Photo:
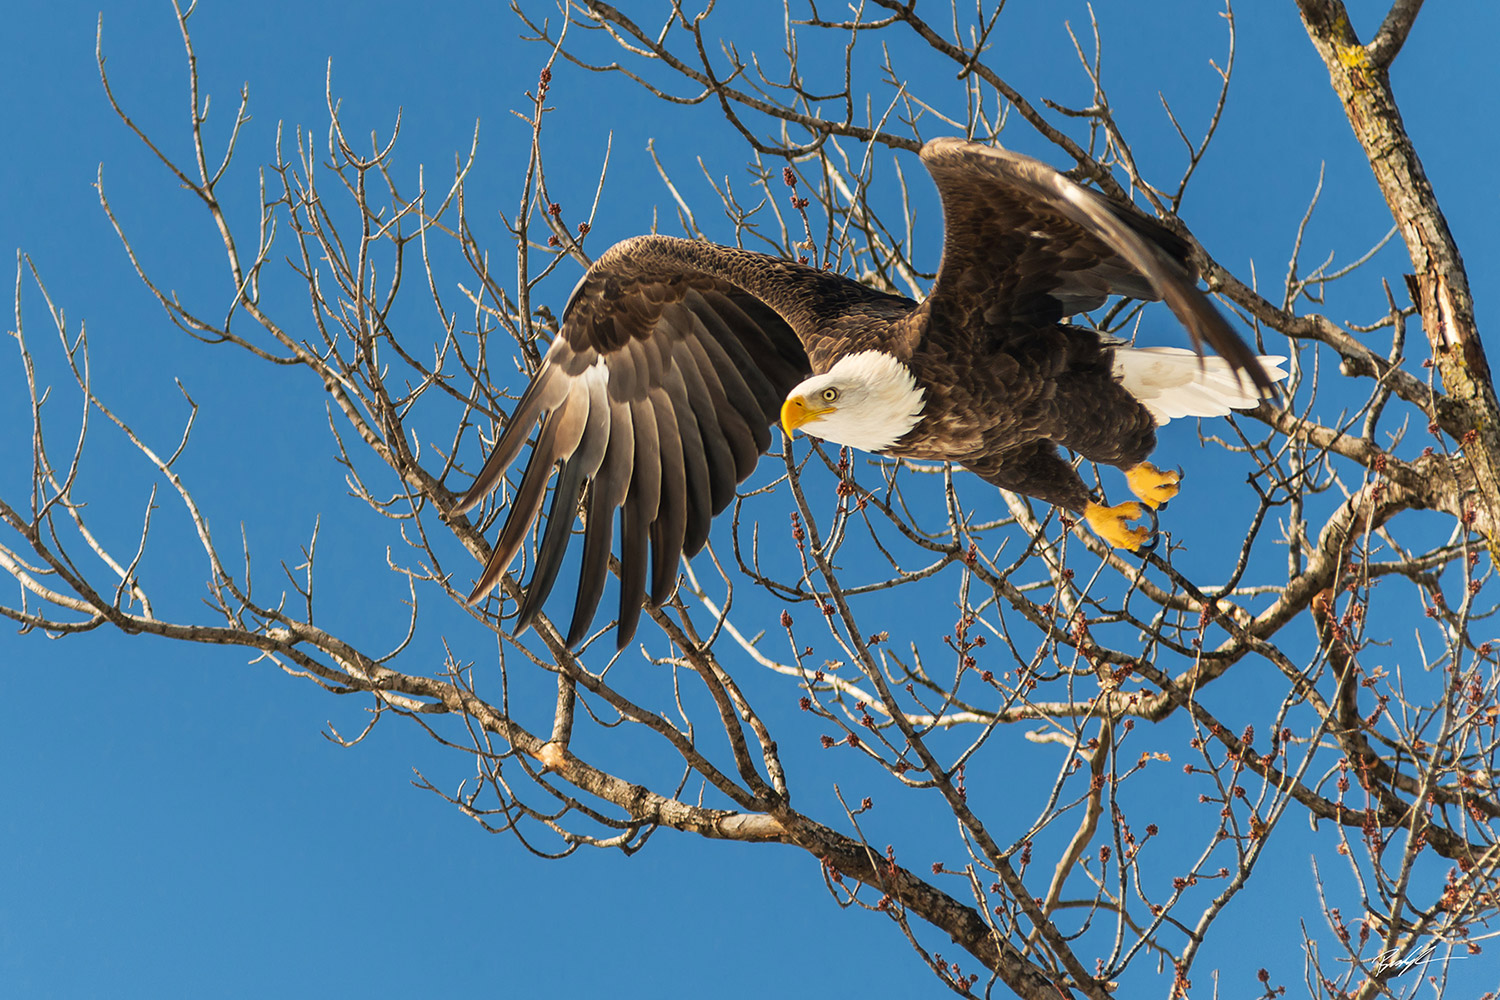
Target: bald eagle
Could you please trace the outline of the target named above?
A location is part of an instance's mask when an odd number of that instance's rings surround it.
[[[560,464],[551,509],[516,623],[518,633],[530,624],[556,580],[586,485],[583,553],[568,646],[585,638],[607,577],[615,510],[620,510],[619,646],[633,636],[646,593],[656,605],[671,597],[681,555],[695,555],[706,542],[712,517],[724,508],[770,446],[773,423],[877,454],[958,463],[990,483],[1076,512],[1111,545],[1136,550],[1151,538],[1151,528],[1129,525],[1177,493],[1177,475],[1146,464],[1158,425],[1173,417],[1219,415],[1255,405],[1281,377],[1280,358],[1256,358],[1195,284],[1186,242],[1164,227],[1024,156],[955,138],[928,141],[920,154],[942,197],[946,238],[935,283],[923,302],[883,293],[836,274],[741,249],[663,236],[640,236],[612,246],[587,270],[566,305],[559,334],[457,511],[469,511],[494,489],[538,423],[542,424],[501,534],[468,601],[476,604],[498,584],[539,512],[553,468]],[[1110,294],[1167,302],[1198,350],[1129,347],[1063,319],[1100,306]],[[1059,447],[1123,470],[1139,502],[1097,503]],[[1220,357],[1200,358],[1205,341]]]

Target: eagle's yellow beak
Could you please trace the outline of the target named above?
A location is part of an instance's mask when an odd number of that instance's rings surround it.
[[[802,395],[794,395],[786,399],[780,411],[781,424],[787,437],[791,437],[796,429],[834,410],[834,406],[818,407],[810,407]]]

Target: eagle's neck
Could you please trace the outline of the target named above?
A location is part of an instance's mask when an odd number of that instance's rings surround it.
[[[886,352],[869,350],[844,356],[816,381],[833,385],[846,385],[859,390],[854,405],[842,406],[807,430],[825,439],[869,452],[884,452],[913,429],[925,411],[925,392],[909,367]]]

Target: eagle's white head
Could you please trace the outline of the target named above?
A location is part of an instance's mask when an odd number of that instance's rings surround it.
[[[825,373],[803,381],[790,392],[781,409],[781,423],[789,437],[800,426],[810,435],[870,452],[879,452],[891,446],[917,423],[923,413],[925,393],[908,367],[887,353],[871,350],[844,356]]]

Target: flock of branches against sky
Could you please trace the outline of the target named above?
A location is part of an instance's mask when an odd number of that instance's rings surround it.
[[[645,980],[712,984],[720,996],[762,995],[771,980],[798,993],[900,995],[939,988],[876,915],[841,913],[826,894],[815,863],[798,852],[663,835],[635,857],[589,851],[557,864],[539,861],[409,785],[413,766],[448,787],[462,778],[456,761],[410,727],[384,727],[353,751],[338,748],[322,730],[358,731],[363,714],[235,651],[100,633],[59,640],[0,635],[0,759],[6,760],[0,852],[12,860],[0,882],[0,981],[17,996],[139,992],[444,994],[473,989],[576,994],[645,992]],[[209,220],[108,110],[94,62],[96,2],[27,3],[10,14],[1,121],[9,152],[0,162],[0,234],[28,257],[71,322],[88,324],[95,386],[162,450],[176,446],[189,394],[201,407],[186,463],[197,498],[225,540],[242,524],[267,582],[295,562],[319,517],[323,624],[369,635],[374,647],[399,642],[405,584],[386,570],[387,526],[347,496],[320,396],[305,383],[185,339],[135,277],[92,188],[98,171],[142,258],[164,285],[200,299],[229,298]],[[499,257],[510,255],[493,210],[514,211],[530,132],[515,116],[547,55],[499,4],[451,3],[417,15],[410,4],[205,3],[193,20],[201,74],[223,124],[247,81],[252,113],[225,196],[234,222],[254,226],[258,166],[273,159],[276,123],[326,129],[325,73],[351,132],[388,131],[401,109],[400,170],[445,178],[479,122],[479,164],[469,187],[470,211]],[[1294,231],[1325,169],[1305,255],[1355,254],[1379,241],[1390,221],[1290,1],[1256,0],[1238,12],[1237,76],[1222,132],[1181,212],[1212,255],[1273,288],[1283,279]],[[623,83],[558,66],[546,139],[552,197],[583,216],[612,135],[613,149],[590,249],[650,228],[676,233],[674,210],[645,146],[651,139],[710,235],[730,239],[694,157],[716,178],[741,176],[743,148],[712,107],[672,108]],[[1394,71],[1404,114],[1466,257],[1481,325],[1495,313],[1487,295],[1500,272],[1491,168],[1500,150],[1483,117],[1500,14],[1490,3],[1427,10]],[[1199,124],[1211,109],[1226,36],[1220,12],[1196,0],[1139,5],[1105,1],[1098,9],[1115,112],[1130,124],[1143,170],[1177,174],[1181,151],[1156,95]],[[174,156],[188,153],[186,69],[169,4],[105,3],[103,45],[118,99]],[[1064,26],[1088,33],[1084,4],[1014,0],[989,58],[1018,88],[1083,104],[1089,92]],[[1232,915],[1247,953],[1215,960],[1236,982],[1223,996],[1250,996],[1262,950],[1291,958],[1300,950],[1300,921],[1319,921],[1305,853],[1284,855],[1285,897],[1258,896]],[[101,431],[86,456],[100,526],[133,538],[148,503],[151,475]],[[12,352],[0,367],[0,491],[22,496],[31,461],[23,387]],[[184,609],[202,598],[204,569],[182,523],[167,521],[156,540],[159,590]],[[755,3],[719,11],[717,33],[775,55],[780,6]],[[1214,490],[1238,485],[1191,478],[1171,524],[1181,536],[1214,535]],[[56,338],[29,276],[22,293],[29,340]],[[1189,426],[1163,437],[1171,461],[1193,462],[1197,438]],[[1478,991],[1494,986],[1490,956],[1454,972]],[[1404,261],[1394,245],[1374,261],[1367,283],[1401,274]],[[579,271],[566,262],[544,292],[558,308]],[[915,817],[885,817],[889,840],[930,832]],[[1014,148],[1050,157],[1018,121],[1004,137]],[[428,658],[440,669],[440,628],[409,655]],[[813,752],[801,765],[810,788],[827,778]],[[907,178],[926,184],[909,156]]]

